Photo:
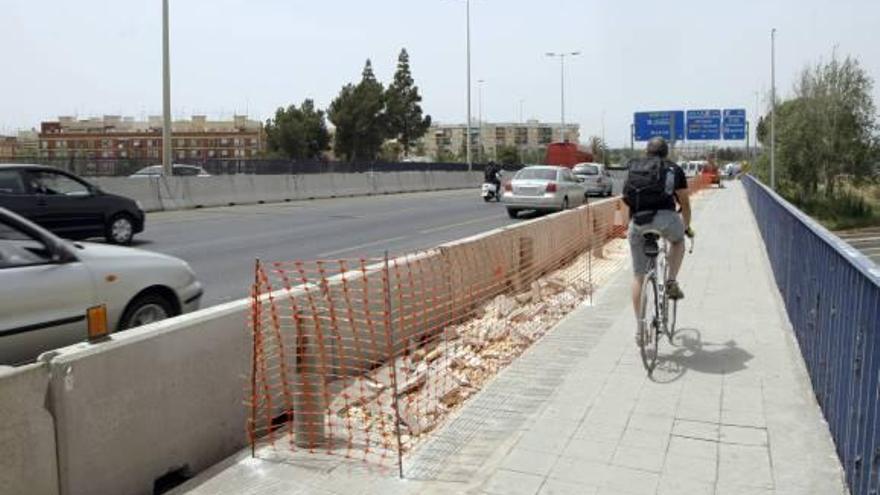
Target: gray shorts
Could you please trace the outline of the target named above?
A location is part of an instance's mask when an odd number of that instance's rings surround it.
[[[628,238],[631,250],[631,255],[634,273],[638,275],[643,275],[647,273],[648,256],[645,255],[643,233],[653,230],[659,232],[667,241],[675,243],[684,241],[685,229],[681,215],[671,210],[660,210],[655,215],[652,221],[644,225],[635,225],[631,220],[629,228]]]

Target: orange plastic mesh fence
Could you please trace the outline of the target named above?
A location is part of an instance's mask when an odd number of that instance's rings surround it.
[[[270,444],[275,451],[337,454],[378,464],[394,463],[495,374],[537,340],[609,278],[627,258],[628,250],[624,241],[627,212],[621,201],[610,200],[451,244],[390,258],[257,263],[252,295],[253,360],[249,394],[247,431],[253,449]]]

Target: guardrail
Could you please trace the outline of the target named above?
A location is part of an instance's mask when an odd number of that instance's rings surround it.
[[[751,207],[764,240],[774,276],[803,355],[816,397],[827,421],[852,494],[877,493],[880,470],[880,342],[880,269],[864,256],[751,176],[743,178]]]

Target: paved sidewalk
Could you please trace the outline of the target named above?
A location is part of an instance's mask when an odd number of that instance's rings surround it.
[[[680,332],[674,346],[661,343],[662,363],[652,379],[647,378],[633,341],[634,321],[629,303],[629,272],[622,273],[596,296],[595,306],[578,309],[493,381],[427,443],[405,459],[406,480],[398,480],[394,469],[384,473],[362,465],[337,464],[327,469],[249,459],[246,452],[190,482],[175,493],[211,494],[338,493],[437,493],[538,494],[718,494],[846,494],[841,469],[774,284],[763,247],[740,183],[706,195],[696,218],[697,246],[694,255],[688,257],[680,279],[687,296],[679,311]]]

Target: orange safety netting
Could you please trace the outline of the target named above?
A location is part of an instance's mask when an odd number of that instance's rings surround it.
[[[267,445],[278,451],[335,454],[379,464],[402,463],[402,456],[491,378],[587,298],[620,267],[629,251],[623,239],[628,213],[620,200],[609,200],[435,248],[375,259],[256,263],[251,316],[253,350],[247,431],[253,449]],[[696,190],[703,187],[698,178],[690,183]]]

